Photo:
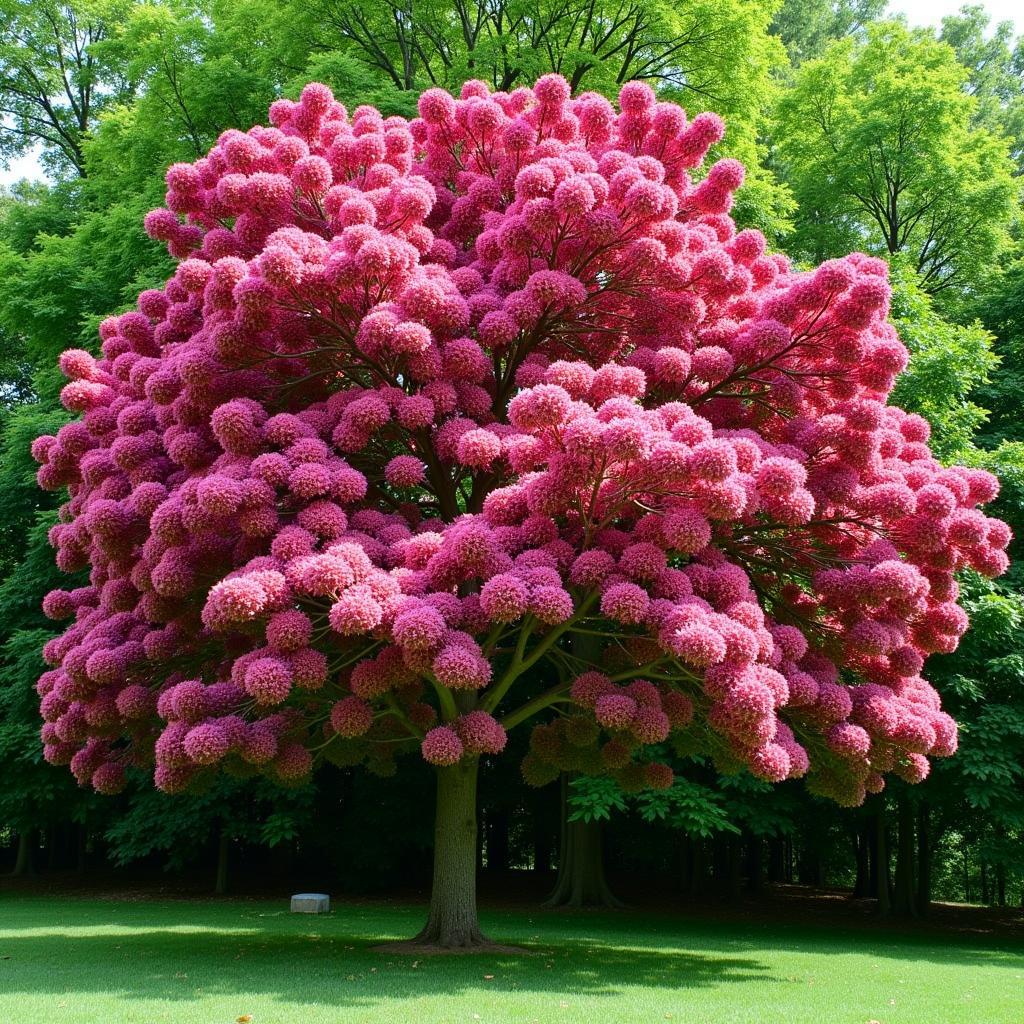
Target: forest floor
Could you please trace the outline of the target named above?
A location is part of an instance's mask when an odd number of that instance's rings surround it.
[[[383,942],[413,935],[421,922],[423,906],[383,901],[336,902],[330,915],[311,917],[289,914],[284,900],[119,898],[9,890],[0,894],[0,1023],[9,1024],[324,1024],[652,1024],[663,1020],[699,1024],[1016,1024],[1024,1023],[1024,939],[1003,929],[874,928],[822,917],[800,922],[790,916],[624,911],[547,911],[493,907],[482,912],[484,928],[495,941],[523,946],[523,953],[417,958],[372,949]]]

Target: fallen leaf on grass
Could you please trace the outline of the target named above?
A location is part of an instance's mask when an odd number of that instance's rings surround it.
[[[244,1014],[236,1018],[236,1024],[249,1024],[252,1020],[252,1016],[248,1014]]]
[[[483,976],[484,980],[493,980],[495,976],[492,974],[486,974]]]

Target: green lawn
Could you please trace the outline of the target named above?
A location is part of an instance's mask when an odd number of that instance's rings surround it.
[[[1024,1020],[1024,945],[1003,939],[900,935],[867,929],[809,927],[620,913],[489,912],[484,926],[495,940],[527,944],[535,955],[482,955],[415,959],[371,950],[375,943],[412,934],[422,918],[422,908],[385,905],[339,905],[329,917],[290,916],[279,901],[120,901],[0,894],[0,1021],[4,1024],[159,1024],[229,1024],[248,1015],[253,1024],[439,1024],[447,1022],[587,1024],[674,1021],[690,1024],[866,1024],[955,1024],[1022,1024]]]

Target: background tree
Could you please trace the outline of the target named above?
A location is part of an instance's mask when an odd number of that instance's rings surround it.
[[[963,5],[959,14],[943,18],[940,39],[953,47],[959,61],[968,71],[967,89],[977,100],[973,122],[1009,139],[1010,153],[1017,166],[1018,175],[1024,168],[1024,37],[1014,38],[1014,23],[1006,21],[991,26],[991,19],[982,5]]]
[[[895,22],[868,25],[865,40],[847,39],[832,43],[821,58],[802,65],[778,106],[773,153],[801,211],[792,244],[815,260],[860,244],[885,255],[907,254],[929,293],[974,287],[1008,241],[1007,229],[1016,212],[1018,197],[1004,138],[972,123],[978,102],[964,90],[966,74],[951,48],[924,31],[912,31]]]
[[[736,216],[740,225],[759,227],[773,238],[786,227],[791,206],[788,195],[763,168],[759,133],[773,93],[773,75],[785,62],[785,50],[768,30],[776,0],[701,0],[681,6],[659,0],[612,3],[601,0],[544,0],[539,5],[525,0],[415,4],[396,2],[369,5],[340,0],[320,0],[288,9],[289,24],[314,52],[351,54],[396,90],[410,92],[435,84],[455,91],[468,78],[482,79],[496,90],[513,89],[552,71],[566,76],[574,93],[592,90],[611,96],[628,80],[648,81],[664,97],[694,111],[713,110],[729,123],[725,148],[748,167],[748,179],[738,196]]]
[[[85,176],[84,141],[105,106],[131,93],[131,85],[119,69],[100,62],[92,46],[110,36],[131,6],[128,0],[5,0],[0,9],[0,153],[6,160],[41,146],[43,165],[57,175],[67,169],[81,176]]]
[[[861,34],[867,25],[881,17],[887,5],[886,0],[785,0],[775,13],[770,30],[782,40],[793,65],[797,65],[820,56],[831,41]]]

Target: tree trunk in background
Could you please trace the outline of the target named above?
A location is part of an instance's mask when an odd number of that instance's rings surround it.
[[[869,834],[869,822],[859,824],[853,838],[853,842],[856,865],[856,878],[852,894],[853,898],[866,898],[872,894],[871,877],[871,860]]]
[[[783,840],[774,837],[768,839],[768,855],[767,876],[770,883],[785,882],[785,873],[784,856],[785,848]]]
[[[1002,862],[996,865],[996,884],[995,901],[999,907],[1006,907],[1006,875],[1005,866]]]
[[[684,832],[679,843],[675,846],[676,862],[676,874],[679,881],[680,892],[689,893],[693,861],[693,839]]]
[[[508,872],[510,865],[509,840],[509,815],[506,809],[489,811],[486,821],[486,854],[488,871],[501,873]]]
[[[81,874],[85,872],[87,866],[88,848],[87,850],[88,836],[86,824],[83,822],[78,825],[76,832],[76,870]]]
[[[763,851],[764,841],[760,836],[750,835],[748,842],[748,888],[750,892],[756,895],[763,891],[764,876],[763,863]]]
[[[562,775],[562,840],[559,852],[559,868],[555,887],[544,907],[623,907],[622,903],[613,895],[607,882],[604,869],[603,842],[601,822],[569,821],[568,778]]]
[[[981,858],[980,865],[980,874],[981,902],[987,905],[990,901],[990,897],[988,879],[987,864],[985,860]]]
[[[874,822],[874,853],[875,895],[877,902],[877,910],[879,914],[884,916],[889,914],[891,907],[888,832],[884,800],[879,802]]]
[[[691,898],[698,898],[706,895],[708,876],[710,864],[708,840],[697,838],[692,841],[692,850],[691,865],[688,886],[688,893]]]
[[[907,795],[901,795],[897,800],[898,822],[896,867],[893,907],[896,913],[904,917],[917,917],[916,885],[914,876],[915,846],[914,823],[914,808]]]
[[[742,863],[743,841],[742,836],[728,836],[724,849],[725,889],[726,899],[731,902],[735,902],[739,900],[742,890]]]
[[[918,851],[917,878],[917,897],[916,901],[918,912],[923,916],[929,912],[931,900],[931,829],[930,810],[926,801],[921,801],[918,810],[917,835]]]
[[[219,895],[225,894],[227,890],[229,858],[229,838],[222,825],[218,839],[218,850],[215,885],[215,893]]]
[[[553,838],[541,815],[534,811],[533,837],[534,872],[546,874],[551,868]]]
[[[18,834],[18,842],[15,863],[11,873],[15,876],[22,876],[34,874],[33,851],[35,844],[35,829],[29,829]]]
[[[449,767],[437,769],[437,801],[436,805],[433,879],[428,922],[413,942],[453,949],[484,945],[487,941],[479,928],[476,895],[477,842],[477,795],[478,761],[473,759]]]

